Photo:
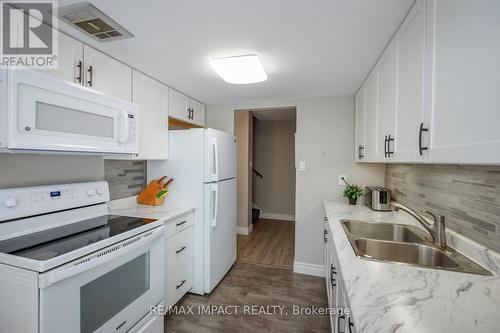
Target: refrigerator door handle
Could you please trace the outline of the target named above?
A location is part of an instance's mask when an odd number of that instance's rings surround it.
[[[214,160],[213,165],[214,171],[213,169],[212,179],[213,181],[217,181],[218,179],[218,168],[219,170],[218,161],[218,146],[216,137],[213,137],[212,139],[213,153],[213,158]]]
[[[218,185],[216,184],[211,184],[211,192],[213,197],[212,201],[212,205],[211,220],[211,226],[215,228],[217,225],[217,220],[218,200]]]

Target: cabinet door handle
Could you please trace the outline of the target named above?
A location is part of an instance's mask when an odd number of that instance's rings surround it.
[[[87,82],[90,87],[92,87],[93,83],[93,67],[91,64],[88,69],[89,76],[89,80]]]
[[[78,66],[77,64],[78,72],[78,76],[76,78],[77,82],[81,84],[82,82],[83,66],[83,65],[82,61],[78,61]]]
[[[182,280],[180,284],[176,285],[176,289],[180,289],[178,288],[182,287],[183,283],[184,285],[187,280],[183,279],[185,280]]]
[[[178,227],[188,222],[186,221],[181,221],[183,222],[176,223],[176,227]]]
[[[364,147],[363,145],[359,145],[358,148],[358,158],[360,159],[364,158]]]
[[[340,323],[341,319],[344,320],[345,320],[345,316],[344,315],[340,315],[339,317],[338,315],[337,321],[338,333],[345,333],[345,327],[342,327]],[[339,329],[343,328],[342,331]]]
[[[178,254],[185,250],[186,248],[186,246],[182,246],[179,250],[176,250],[176,254]]]
[[[388,141],[387,136],[386,134],[384,141],[384,155],[387,159],[388,156],[388,152],[387,145]]]
[[[428,147],[423,147],[422,144],[422,139],[423,132],[427,132],[430,130],[427,128],[422,127],[425,125],[422,123],[420,124],[419,133],[419,153],[422,157],[424,149],[425,150],[428,150]]]
[[[390,133],[387,138],[387,157],[392,157],[390,156],[394,154],[394,150],[391,151],[390,147],[390,143],[393,142],[394,142],[395,138],[393,136],[392,139]]]
[[[336,274],[335,269],[335,268],[332,263],[331,265],[330,268],[330,282],[333,290],[334,287],[336,287],[336,280],[334,276]]]

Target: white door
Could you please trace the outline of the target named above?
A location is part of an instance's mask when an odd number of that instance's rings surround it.
[[[419,150],[419,126],[423,122],[424,102],[424,73],[426,48],[425,11],[424,7],[425,5],[424,1],[418,1],[413,8],[403,23],[396,37],[396,43],[398,55],[397,103],[396,144],[396,160],[409,162],[422,160]]]
[[[500,83],[500,21],[498,13],[500,13],[500,2],[495,0],[483,1],[435,1],[434,80],[434,104],[431,112],[427,117],[431,119],[430,137],[431,143],[429,153],[431,163],[500,163],[500,113],[498,100]]]
[[[79,84],[83,84],[84,80],[83,48],[83,43],[66,35],[60,31],[58,34],[59,38],[58,68],[53,70],[44,71],[63,80]]]
[[[85,74],[85,85],[96,90],[130,101],[132,98],[132,69],[128,66],[92,48],[86,45],[84,46]]]
[[[204,185],[204,226],[205,230],[204,234],[205,238],[204,251],[205,258],[204,265],[204,291],[207,293],[211,292],[222,279],[229,270],[236,260],[236,178],[215,183]]]
[[[377,160],[391,159],[394,155],[394,145],[398,138],[395,138],[396,97],[396,81],[397,59],[397,54],[394,45],[390,45],[383,55],[379,63],[378,74],[378,96],[377,100],[378,104],[377,134],[377,139],[376,143],[377,147]]]
[[[205,151],[204,182],[211,182],[234,178],[236,177],[236,139],[233,135],[220,131],[212,129],[207,129],[205,132]]]
[[[139,133],[139,159],[146,159],[150,160],[157,159],[168,159],[168,87],[161,83],[135,70],[133,72],[133,102],[138,103],[140,108],[141,115]]]
[[[374,71],[368,78],[365,83],[365,110],[366,114],[365,119],[366,119],[365,128],[365,157],[367,161],[379,161],[377,158],[377,137],[376,133],[377,121],[377,110],[378,102],[377,104],[378,88],[378,72]]]
[[[356,143],[355,145],[356,149],[355,154],[355,160],[359,162],[360,161],[364,160],[365,148],[365,125],[366,121],[365,116],[365,87],[363,86],[357,91],[355,98],[355,139]]]

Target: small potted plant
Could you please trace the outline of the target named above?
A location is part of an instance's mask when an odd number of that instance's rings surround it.
[[[343,193],[343,196],[348,198],[350,206],[351,205],[356,205],[357,199],[358,198],[362,195],[362,188],[356,185],[347,185]]]

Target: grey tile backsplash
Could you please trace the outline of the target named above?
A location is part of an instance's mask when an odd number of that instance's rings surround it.
[[[146,184],[146,161],[128,160],[104,160],[105,178],[108,183],[109,183],[111,200],[118,199],[136,195],[139,194]]]
[[[415,209],[426,209],[446,216],[447,227],[452,229],[500,253],[500,166],[431,165],[391,165],[386,166],[386,185],[391,191],[394,199]]]

